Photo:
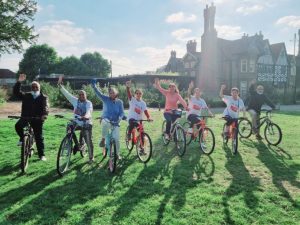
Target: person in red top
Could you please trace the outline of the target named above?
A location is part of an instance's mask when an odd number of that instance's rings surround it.
[[[166,139],[169,139],[171,124],[173,122],[180,116],[176,114],[174,114],[172,110],[177,110],[178,108],[178,102],[180,102],[186,110],[188,110],[187,105],[185,101],[181,96],[175,84],[174,83],[170,83],[168,89],[163,89],[160,84],[160,80],[156,77],[154,87],[158,89],[166,98],[165,105],[164,116],[167,122],[166,127]]]

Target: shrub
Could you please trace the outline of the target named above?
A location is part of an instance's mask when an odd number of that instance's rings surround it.
[[[1,88],[0,89],[0,103],[4,103],[8,98],[7,89]]]

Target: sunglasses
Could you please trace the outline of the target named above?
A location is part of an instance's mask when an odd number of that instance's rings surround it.
[[[134,94],[138,95],[142,95],[142,93],[140,92],[138,92]]]

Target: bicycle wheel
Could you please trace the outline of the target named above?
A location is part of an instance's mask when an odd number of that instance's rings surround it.
[[[125,141],[127,149],[130,151],[132,150],[134,145],[133,140],[132,134],[131,132],[130,139],[128,139],[128,136],[129,126],[127,126],[125,137]]]
[[[110,156],[109,161],[109,171],[112,173],[114,173],[116,169],[117,154],[116,149],[116,145],[114,140],[113,139],[110,143],[110,147],[109,156]]]
[[[227,144],[228,142],[228,136],[226,134],[226,128],[225,130],[226,124],[223,125],[223,131],[222,129],[223,133],[222,131],[223,144]]]
[[[268,123],[265,128],[264,133],[265,138],[268,143],[268,144],[276,146],[277,145],[281,142],[282,138],[282,133],[281,129],[277,124],[273,123]]]
[[[183,156],[186,150],[186,141],[184,129],[180,126],[177,125],[175,128],[176,129],[174,133],[174,141],[176,146],[177,152],[177,153],[179,156]]]
[[[162,137],[164,145],[168,145],[170,141],[168,138],[167,140],[165,136],[166,132],[166,125],[167,121],[165,120],[164,119],[162,126]]]
[[[72,144],[71,137],[67,135],[66,135],[62,141],[57,155],[57,171],[60,176],[64,176],[62,175],[67,171],[70,161],[72,153]]]
[[[247,119],[246,118],[242,118],[240,119],[239,120],[238,126],[239,128],[239,135],[244,138],[249,138],[251,136],[252,132],[252,126],[251,122]]]
[[[233,154],[237,154],[238,148],[238,132],[237,128],[232,128],[232,150]]]
[[[186,136],[186,145],[189,145],[192,141],[193,137],[192,139],[192,133],[189,133],[188,130],[190,127],[190,122],[186,121],[188,122],[186,122],[183,124],[183,128],[185,132]]]
[[[28,167],[30,152],[31,154],[30,143],[30,136],[28,135],[24,135],[23,141],[21,149],[21,162],[20,164],[21,170],[24,174],[25,173]]]
[[[140,138],[139,136],[137,141],[136,148],[138,157],[143,163],[147,163],[150,159],[152,154],[152,142],[150,136],[146,133],[142,133]]]
[[[215,138],[214,134],[210,128],[206,127],[204,129],[200,131],[199,138],[199,140],[200,148],[204,154],[210,155],[213,151],[215,147]]]

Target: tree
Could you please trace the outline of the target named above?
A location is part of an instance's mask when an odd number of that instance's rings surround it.
[[[14,51],[20,52],[23,48],[23,44],[26,43],[33,44],[37,36],[38,35],[33,34],[34,26],[27,25],[29,21],[33,20],[33,17],[36,12],[37,8],[37,3],[32,0],[1,0],[0,3],[0,56],[4,53],[10,53]]]
[[[86,75],[92,76],[107,77],[108,77],[109,74],[111,70],[109,62],[101,56],[101,54],[97,52],[93,52],[95,53],[86,53],[81,56],[80,59],[87,67],[88,69],[88,71]]]
[[[44,45],[34,45],[27,49],[23,56],[23,58],[19,64],[19,72],[25,73],[30,81],[34,79],[36,75],[41,74],[49,74],[54,72],[55,71],[55,67],[59,60],[56,52],[54,48],[50,47],[46,44],[42,44]]]
[[[75,56],[71,56],[63,59],[58,63],[55,69],[55,72],[60,74],[69,75],[79,76],[80,75],[86,75],[86,74],[88,71],[88,69],[86,65],[76,57]]]

